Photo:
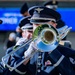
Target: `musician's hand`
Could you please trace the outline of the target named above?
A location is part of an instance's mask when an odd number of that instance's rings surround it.
[[[16,44],[16,46],[21,46],[24,42],[25,44],[26,39],[24,38],[20,38]]]
[[[29,56],[30,56],[36,52],[37,52],[38,49],[36,47],[34,42],[32,42],[27,50],[27,51],[24,52],[24,54],[25,58]]]

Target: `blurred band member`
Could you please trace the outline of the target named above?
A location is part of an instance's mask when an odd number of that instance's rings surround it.
[[[54,1],[48,1],[43,4],[45,6],[51,9],[56,10],[57,10],[59,2],[58,4],[58,1],[52,0]],[[58,24],[56,28],[59,28],[57,29],[64,27],[65,26],[65,22],[64,21],[60,19],[61,20],[57,21],[57,25]],[[66,40],[66,36],[65,38],[62,40]]]
[[[17,46],[19,42],[24,42],[24,40],[28,40],[28,39],[32,38],[32,34],[33,26],[30,22],[30,20],[29,22],[30,16],[28,16],[24,18],[20,21],[19,26],[22,32],[21,31],[22,38],[20,38],[16,44]]]
[[[20,12],[23,17],[29,16],[28,10],[28,6],[26,2],[25,2],[20,9]],[[17,26],[16,31],[17,35],[17,39],[15,40],[18,40],[21,36],[22,38],[21,31],[21,30],[19,26]]]
[[[31,24],[29,20],[30,16],[23,18],[19,24],[20,29],[21,27],[22,34],[22,38],[19,39],[16,44],[12,47],[7,49],[6,54],[7,55],[12,51],[16,49],[16,48],[21,46],[26,43],[25,42],[25,41],[30,39],[32,36],[33,25]],[[14,62],[21,58],[23,56],[24,52],[23,48],[20,49],[11,56],[7,57],[5,61],[5,63],[10,64],[8,65],[12,66]],[[4,67],[4,62],[2,60],[0,63],[0,75],[12,75],[12,74],[8,67]],[[27,49],[29,45],[27,45],[26,48]],[[14,60],[14,58],[15,58],[15,59]],[[18,75],[18,74],[17,73],[17,75]],[[21,75],[21,74],[20,73],[20,75]]]
[[[20,9],[20,14],[21,12],[22,16],[27,17],[25,16],[29,16],[28,10],[28,6],[27,3],[24,3]]]

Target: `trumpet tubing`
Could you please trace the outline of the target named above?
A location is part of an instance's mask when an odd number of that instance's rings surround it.
[[[32,38],[30,38],[30,39],[25,41],[25,43],[21,46],[15,49],[14,49],[9,53],[3,57],[2,58],[2,62],[4,67],[6,67],[6,66],[11,69],[13,69],[13,67],[12,67],[6,62],[7,58],[11,56],[17,51],[23,48],[28,44],[30,44],[31,41],[32,43]]]

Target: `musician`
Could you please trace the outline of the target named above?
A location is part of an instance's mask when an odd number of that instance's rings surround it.
[[[25,43],[26,40],[30,39],[32,37],[32,30],[33,30],[33,27],[29,20],[28,20],[30,18],[30,16],[28,16],[22,19],[22,20],[20,21],[19,26],[21,28],[21,31],[22,31],[22,38],[19,39],[15,46],[8,48],[6,52],[6,55],[8,54],[15,49],[18,47],[22,46]],[[8,57],[8,58],[7,57],[5,62],[11,66],[13,64],[13,61],[14,59],[13,59],[15,55],[16,58],[18,58],[18,56],[20,54],[21,54],[19,58],[21,57],[21,55],[23,56],[24,53],[23,53],[23,50],[22,50],[18,52],[17,50],[17,53],[14,53],[14,56],[11,58],[11,56]],[[11,75],[11,71],[9,70],[9,68],[7,68],[6,66],[4,67],[4,63],[3,62],[0,62],[0,75]],[[21,52],[21,53],[19,53],[19,52]],[[18,53],[18,55],[17,54]],[[15,60],[16,61],[16,59]],[[15,54],[16,54],[16,55]]]
[[[19,46],[20,46],[25,43],[25,41],[31,38],[32,36],[33,25],[32,25],[28,19],[31,17],[29,16],[28,16],[24,18],[20,21],[19,26],[22,32],[22,34],[21,32],[22,36],[17,42],[14,47],[12,47],[8,49],[7,50],[6,54],[10,53],[12,50],[10,49],[14,48],[14,49],[18,47]]]
[[[31,38],[32,38],[33,27],[32,23],[29,23],[31,22],[27,19],[30,19],[30,16],[28,16],[24,18],[20,21],[19,26],[21,29],[22,33],[20,34],[22,34],[22,38],[19,39],[14,47],[14,49],[15,49],[20,46],[22,46],[25,42]],[[21,49],[21,53],[22,55],[22,51]],[[19,51],[20,51],[20,50],[19,49]],[[17,50],[17,52],[18,52],[18,51]],[[16,54],[16,53],[15,52],[15,54]]]
[[[57,48],[48,52],[39,52],[35,42],[34,40],[33,43],[32,41],[29,47],[24,53],[24,57],[27,58],[27,57],[32,55],[33,53],[34,55],[22,64],[17,67],[17,70],[12,71],[11,74],[12,75],[61,75],[59,74],[64,75],[75,75],[74,68],[72,64],[69,59],[69,57],[75,57],[75,51],[72,49],[65,47],[61,45],[58,45]],[[46,23],[52,25],[54,27],[56,27],[57,23],[56,22],[61,19],[61,17],[59,13],[51,9],[44,7],[39,6],[37,7],[32,8],[29,12],[33,12],[33,14],[30,20],[31,23],[33,23],[33,31],[40,25]],[[18,62],[19,64],[20,59],[16,61],[17,60],[15,60],[12,66],[15,66]]]
[[[33,26],[28,19],[31,17],[29,16],[28,16],[24,18],[20,21],[19,26],[21,29],[22,33],[20,34],[22,34],[22,38],[20,38],[16,44],[17,46],[19,43],[20,42],[25,42],[25,40],[31,38],[32,36],[32,32]]]

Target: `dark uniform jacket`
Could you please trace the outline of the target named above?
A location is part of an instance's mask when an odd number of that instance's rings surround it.
[[[0,75],[11,75],[11,74],[10,70],[6,67],[3,66],[3,62],[0,62]],[[13,50],[13,46],[9,48],[8,48],[6,52],[6,55],[12,51]],[[10,64],[10,60],[11,58],[10,55],[7,59],[6,57],[6,63]]]
[[[60,75],[58,74],[65,75],[75,75],[74,69],[72,64],[70,63],[69,58],[70,57],[75,58],[75,51],[69,48],[67,48],[63,46],[59,45],[54,51],[49,54],[47,53],[43,53],[41,54],[42,58],[41,57],[40,63],[41,65],[40,66],[36,64],[39,64],[39,61],[38,56],[39,58],[38,54],[40,53],[36,53],[31,59],[30,57],[30,61],[26,64],[28,65],[25,65],[21,64],[17,69],[20,71],[26,73],[24,75]],[[12,58],[11,59],[11,64],[9,65],[14,66],[22,60],[22,56],[24,55],[25,49],[26,51],[29,45],[25,45],[27,46],[22,48],[21,49],[14,53]],[[11,72],[10,72],[8,68],[3,72],[4,74],[2,75],[23,75],[21,74],[17,73],[15,70]],[[62,56],[62,55],[65,56],[63,59],[56,67],[54,66]],[[47,60],[49,60],[51,64],[46,66],[45,65],[45,64]]]
[[[69,59],[69,57],[75,58],[75,51],[69,48],[59,45],[58,47],[49,54],[47,53],[43,53],[41,54],[42,58],[39,59],[39,55],[38,54],[40,53],[36,53],[31,59],[30,57],[30,61],[26,64],[28,65],[24,65],[22,63],[17,69],[20,71],[25,73],[25,75],[57,75],[61,74],[62,75],[75,75],[74,67],[73,66]],[[14,66],[18,63],[19,63],[21,59],[22,61],[22,56],[23,55],[25,50],[23,52],[23,48],[22,51],[22,55],[21,53],[19,52],[16,53],[13,57],[13,62],[12,60],[13,64],[12,66]],[[11,72],[12,75],[22,75],[20,74],[14,70],[14,71]],[[45,62],[46,64],[49,59],[50,63],[50,64],[46,66],[45,67]]]

